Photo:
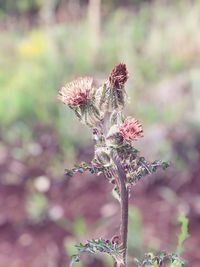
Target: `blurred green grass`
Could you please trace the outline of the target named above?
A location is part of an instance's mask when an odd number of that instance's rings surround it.
[[[59,88],[66,82],[77,76],[90,75],[101,78],[105,78],[105,73],[109,72],[116,63],[122,61],[127,64],[131,76],[128,85],[128,90],[131,100],[129,107],[131,112],[137,114],[146,125],[163,122],[169,124],[178,121],[185,107],[180,105],[169,105],[169,112],[160,113],[160,103],[154,99],[154,93],[153,88],[160,84],[165,79],[176,77],[181,74],[189,73],[189,70],[197,69],[199,74],[200,38],[199,32],[200,18],[200,1],[174,1],[173,5],[159,2],[148,4],[143,4],[139,11],[134,13],[122,8],[117,9],[104,19],[102,26],[102,31],[99,45],[95,54],[91,52],[91,38],[87,18],[77,22],[55,24],[49,27],[39,26],[25,31],[13,30],[1,32],[0,55],[0,117],[2,129],[21,128],[22,124],[32,133],[33,125],[40,124],[52,128],[58,136],[62,147],[68,148],[71,154],[75,144],[87,143],[88,137],[88,131],[83,126],[83,133],[80,137],[80,126],[75,122],[71,112],[55,100]],[[149,95],[153,96],[148,99]]]

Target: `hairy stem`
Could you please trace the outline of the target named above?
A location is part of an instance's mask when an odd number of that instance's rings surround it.
[[[121,203],[121,226],[120,230],[122,245],[123,253],[123,257],[124,263],[123,267],[126,267],[126,262],[127,248],[127,244],[128,226],[128,193],[125,182],[126,180],[126,175],[120,163],[117,159],[114,159],[114,161],[117,167],[119,180],[120,184]]]
[[[118,267],[118,265],[117,261],[114,260],[114,267]]]

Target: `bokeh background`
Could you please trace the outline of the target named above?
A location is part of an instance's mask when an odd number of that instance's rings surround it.
[[[180,227],[177,219],[182,212],[188,215],[190,236],[185,243],[185,251],[182,256],[188,260],[189,266],[196,267],[200,266],[199,246],[200,242],[200,94],[200,2],[189,0],[154,1],[146,0],[21,0],[0,0],[0,186],[0,267],[60,267],[69,266],[69,257],[76,252],[73,245],[89,238],[100,237],[111,238],[119,228],[119,204],[111,195],[112,186],[102,177],[95,177],[89,174],[78,175],[69,180],[64,175],[64,169],[82,160],[88,161],[92,159],[93,151],[89,129],[79,123],[70,110],[56,100],[58,89],[66,82],[78,76],[90,75],[100,79],[106,79],[113,66],[120,62],[126,62],[130,77],[126,87],[130,97],[126,112],[139,119],[143,123],[145,136],[142,141],[137,141],[136,146],[149,160],[162,159],[171,161],[171,167],[165,172],[161,171],[154,175],[146,178],[135,187],[131,199],[129,237],[129,247],[131,258],[140,257],[147,251],[175,251]],[[83,266],[104,267],[113,266],[108,257],[86,258]]]

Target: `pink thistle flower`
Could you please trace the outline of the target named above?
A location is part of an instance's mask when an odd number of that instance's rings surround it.
[[[74,107],[82,105],[85,105],[88,101],[90,97],[90,93],[92,89],[93,78],[91,77],[81,77],[71,82],[66,84],[64,88],[63,86],[60,90],[57,98],[66,105]]]
[[[142,126],[139,122],[139,121],[134,118],[132,118],[128,117],[125,121],[120,127],[119,130],[119,134],[124,138],[122,139],[129,142],[135,140],[136,140],[140,137],[143,137],[143,131]]]

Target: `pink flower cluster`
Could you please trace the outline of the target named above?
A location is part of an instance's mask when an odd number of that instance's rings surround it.
[[[86,104],[90,96],[90,93],[92,89],[93,78],[91,77],[81,77],[77,79],[65,85],[67,86],[61,88],[59,92],[58,99],[65,104],[71,106],[78,106]]]
[[[129,142],[135,140],[136,140],[141,137],[143,137],[143,131],[142,126],[139,122],[139,121],[134,118],[127,118],[124,123],[120,126],[119,131],[120,135],[122,136],[124,140]]]

